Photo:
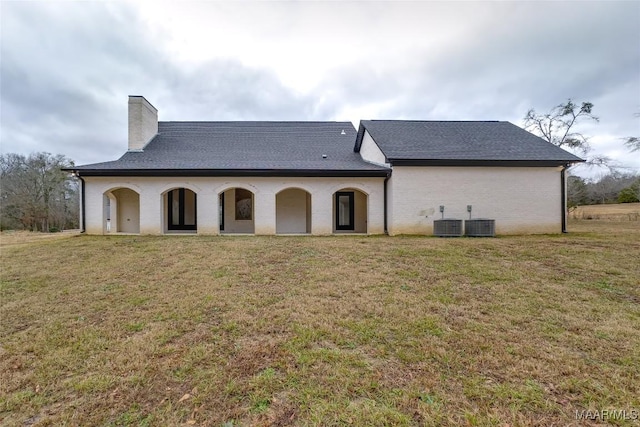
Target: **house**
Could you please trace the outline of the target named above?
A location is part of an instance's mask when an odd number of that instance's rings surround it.
[[[156,234],[190,233],[205,234],[306,234],[321,235],[351,233],[374,234],[432,234],[434,221],[443,216],[464,219],[470,216],[494,219],[497,234],[559,233],[565,230],[565,168],[581,159],[507,122],[480,122],[363,120],[357,132],[350,122],[159,122],[157,111],[143,96],[129,96],[129,149],[119,160],[75,167],[70,170],[82,180],[82,228],[89,234],[127,233]]]

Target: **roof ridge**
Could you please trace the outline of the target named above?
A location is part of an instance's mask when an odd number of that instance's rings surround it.
[[[157,123],[170,123],[193,124],[348,124],[354,124],[349,121],[283,121],[247,121],[239,120],[237,121],[160,121]]]
[[[410,120],[400,119],[368,119],[366,120],[362,120],[360,121],[379,122],[414,122],[421,123],[425,122],[434,123],[509,123],[511,122],[500,120],[420,120],[414,119]]]

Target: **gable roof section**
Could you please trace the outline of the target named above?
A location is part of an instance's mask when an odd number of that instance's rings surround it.
[[[555,166],[585,161],[576,156],[528,132],[509,122],[495,121],[412,121],[390,120],[364,120],[360,123],[354,151],[359,152],[365,130],[369,133],[392,166],[428,166]]]
[[[135,176],[350,176],[387,176],[390,169],[366,163],[352,148],[357,133],[351,122],[159,122],[158,133],[144,148],[142,152],[128,152],[115,161],[79,166],[72,169],[83,175],[116,176],[120,175]]]

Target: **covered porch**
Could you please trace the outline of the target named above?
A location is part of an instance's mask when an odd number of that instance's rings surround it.
[[[87,232],[92,234],[125,233],[180,235],[184,234],[213,235],[306,235],[384,234],[384,202],[383,179],[375,177],[354,179],[336,178],[238,178],[233,180],[213,177],[191,177],[187,180],[135,177],[119,183],[106,178],[92,179],[87,177]],[[102,211],[99,216],[93,212],[98,205]]]

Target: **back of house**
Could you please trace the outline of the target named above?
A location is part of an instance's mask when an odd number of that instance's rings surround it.
[[[82,181],[82,228],[89,234],[129,233],[154,234],[196,233],[205,235],[232,234],[432,234],[434,222],[444,217],[462,219],[491,218],[498,234],[559,233],[566,230],[565,203],[566,195],[565,168],[581,159],[508,122],[490,121],[430,121],[362,120],[357,131],[350,122],[158,122],[158,111],[143,96],[129,96],[129,142],[127,152],[118,160],[70,168]]]

